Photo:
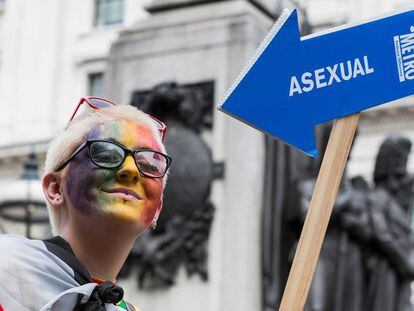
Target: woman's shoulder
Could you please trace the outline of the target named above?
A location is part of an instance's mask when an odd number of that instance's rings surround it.
[[[39,240],[32,240],[19,235],[0,235],[0,280],[2,281],[0,285],[0,300],[6,310],[19,310],[23,306],[30,309],[38,310],[47,302],[61,292],[71,287],[78,286],[73,277],[73,272],[70,267],[53,254],[48,251],[43,241]]]
[[[30,258],[29,256],[36,254],[39,252],[43,252],[44,248],[43,242],[38,240],[31,240],[23,236],[14,234],[5,234],[0,236],[0,261],[10,261],[15,263],[19,263],[18,259],[22,256],[27,259]]]
[[[16,234],[3,234],[1,235],[0,236],[0,246],[7,245],[11,246],[17,244],[33,244],[31,243],[37,240],[31,240],[23,236]]]

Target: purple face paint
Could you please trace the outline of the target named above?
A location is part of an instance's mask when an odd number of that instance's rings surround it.
[[[87,147],[70,162],[67,168],[66,183],[67,192],[71,206],[85,214],[97,214],[106,215],[130,222],[137,221],[147,225],[152,221],[161,200],[162,180],[143,177],[139,172],[132,157],[128,156],[120,167],[116,169],[105,169],[97,167],[89,158]],[[93,128],[87,139],[109,139],[114,140],[130,149],[147,148],[159,150],[158,145],[148,129],[125,120],[110,120]],[[125,195],[124,191],[132,191],[139,197]]]
[[[103,180],[105,180],[112,175],[111,172],[106,172],[96,167],[90,160],[88,154],[87,149],[86,148],[73,159],[68,167],[67,176],[67,191],[70,199],[74,207],[85,214],[97,214],[97,207],[96,209],[97,198],[96,191],[94,191]]]

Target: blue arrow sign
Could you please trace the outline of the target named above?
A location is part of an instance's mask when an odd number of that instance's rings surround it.
[[[312,156],[318,156],[314,135],[314,125],[359,112],[366,109],[414,94],[414,10],[397,14],[366,23],[337,29],[325,34],[300,38],[297,15],[294,10],[284,12],[272,29],[254,57],[249,63],[220,106],[220,110],[262,131],[278,138]]]

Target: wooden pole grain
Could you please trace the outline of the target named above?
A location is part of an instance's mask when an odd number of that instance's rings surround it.
[[[305,221],[292,265],[279,310],[282,311],[299,311],[303,310],[316,266],[333,207],[342,178],[356,130],[359,122],[360,113],[335,120],[330,136],[325,154],[315,186],[309,209],[307,213]]]

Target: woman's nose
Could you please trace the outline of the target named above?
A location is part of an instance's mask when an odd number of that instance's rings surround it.
[[[131,155],[128,155],[121,166],[116,174],[117,179],[122,181],[133,182],[138,182],[140,175],[139,171],[133,158]]]

